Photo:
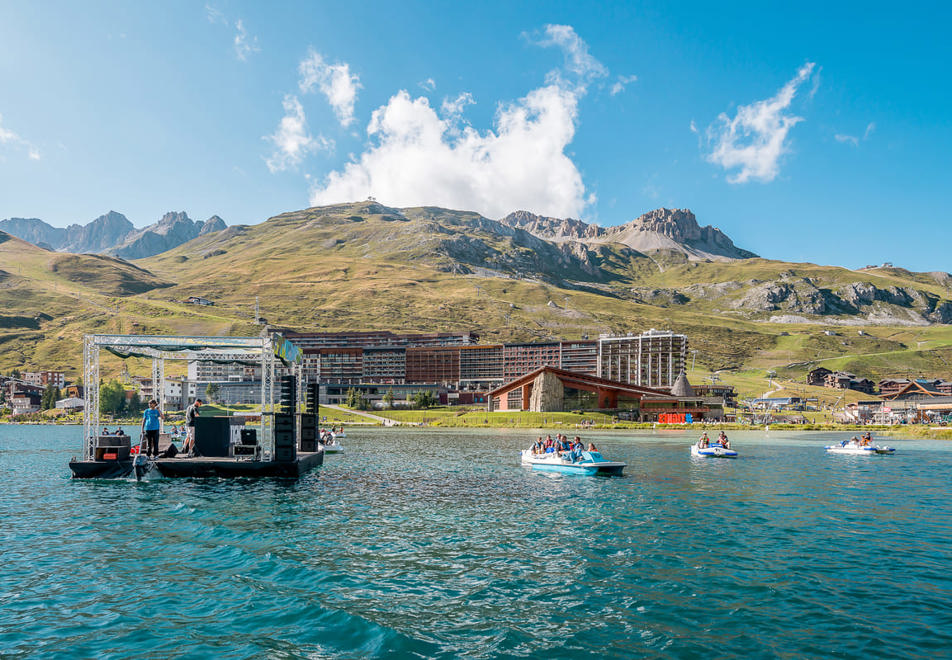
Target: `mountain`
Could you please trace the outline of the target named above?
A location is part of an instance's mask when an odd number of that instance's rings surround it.
[[[110,211],[85,225],[72,224],[66,228],[67,236],[63,245],[53,245],[54,249],[76,253],[98,253],[103,252],[125,238],[134,228],[133,224],[122,214],[114,211]]]
[[[62,228],[56,228],[37,218],[14,218],[0,220],[0,231],[17,237],[32,244],[55,249],[65,243],[67,236],[67,230]]]
[[[524,211],[518,211],[510,214],[500,221],[505,225],[522,229],[544,239],[558,242],[573,240],[589,244],[602,243],[620,243],[642,253],[661,251],[672,251],[681,253],[691,260],[723,260],[755,258],[756,254],[736,247],[731,239],[718,229],[711,226],[700,227],[695,216],[690,210],[661,208],[644,214],[626,224],[609,228],[604,228],[573,219],[560,219],[540,216]]]
[[[537,215],[527,211],[516,211],[501,219],[501,223],[510,227],[522,229],[541,238],[552,241],[575,240],[585,240],[594,239],[604,234],[604,230],[597,225],[589,224],[577,219],[562,219]]]
[[[158,222],[143,229],[134,231],[126,235],[121,242],[106,249],[105,253],[127,259],[137,259],[152,256],[171,249],[200,236],[225,229],[226,225],[222,219],[216,215],[205,221],[192,221],[185,212],[168,212]]]
[[[663,328],[687,333],[700,367],[760,388],[764,369],[799,378],[815,363],[872,377],[916,375],[952,377],[952,277],[942,273],[917,273],[890,267],[862,270],[752,258],[700,259],[681,249],[639,250],[610,238],[626,239],[626,230],[594,230],[569,222],[540,219],[526,231],[526,218],[498,222],[475,213],[431,207],[392,208],[371,201],[286,212],[260,223],[215,230],[218,222],[205,221],[195,238],[172,249],[128,264],[117,259],[60,263],[63,257],[10,238],[0,245],[0,303],[8,320],[0,319],[0,371],[17,366],[68,366],[73,374],[81,362],[81,334],[92,331],[185,334],[258,334],[253,320],[255,297],[272,325],[304,330],[478,331],[483,342],[534,341]],[[719,241],[687,223],[676,237],[691,249]],[[210,298],[216,305],[207,308],[183,303],[191,294]],[[674,232],[674,228],[643,222],[638,232]],[[169,217],[164,227],[186,226],[182,217]],[[561,239],[539,237],[544,228]],[[675,217],[658,222],[677,224]]]
[[[224,229],[227,225],[217,214],[203,222],[194,222],[183,212],[165,214],[158,222],[139,230],[121,213],[111,211],[84,225],[72,224],[65,228],[56,228],[37,218],[11,218],[0,221],[0,230],[33,244],[52,250],[75,253],[91,253],[108,254],[130,259],[149,257],[175,247],[199,236]]]

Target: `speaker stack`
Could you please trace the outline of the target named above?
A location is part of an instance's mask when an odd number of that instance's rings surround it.
[[[274,460],[278,462],[292,462],[296,460],[296,432],[295,423],[296,391],[296,378],[291,374],[280,379],[280,388],[279,411],[274,414],[274,439],[275,453]]]
[[[297,415],[298,421],[298,436],[300,444],[300,451],[305,452],[313,452],[317,451],[318,420],[318,403],[319,385],[316,383],[310,383],[306,385],[305,396],[305,412]]]

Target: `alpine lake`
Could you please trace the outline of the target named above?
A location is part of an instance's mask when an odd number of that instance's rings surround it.
[[[519,454],[540,431],[348,428],[344,452],[297,480],[71,480],[67,462],[80,452],[81,427],[0,425],[0,657],[226,658],[421,657],[826,657],[929,658],[952,655],[952,442],[878,438],[898,450],[891,456],[829,456],[823,447],[853,434],[746,431],[730,433],[737,460],[691,459],[689,447],[697,432],[582,432],[608,459],[628,462],[624,477],[586,477],[536,471],[520,465]]]

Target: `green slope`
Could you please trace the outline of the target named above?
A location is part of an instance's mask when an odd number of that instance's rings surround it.
[[[852,370],[875,379],[889,375],[952,376],[949,351],[952,346],[952,325],[895,326],[866,324],[864,316],[839,309],[804,316],[810,323],[773,323],[770,317],[791,313],[781,305],[775,310],[751,309],[739,302],[771,282],[787,283],[799,301],[811,295],[836,296],[842,288],[862,281],[884,291],[900,287],[935,307],[952,296],[941,277],[892,269],[866,271],[756,259],[733,262],[688,262],[681,255],[658,253],[647,256],[618,245],[557,245],[502,226],[472,213],[431,208],[397,210],[366,202],[285,213],[255,226],[231,227],[133,265],[81,255],[73,262],[34,247],[18,274],[10,251],[0,244],[0,301],[22,327],[0,327],[0,366],[78,366],[83,331],[199,333],[252,333],[255,296],[270,324],[308,330],[362,330],[425,331],[476,330],[486,342],[544,340],[660,328],[688,333],[699,369],[756,373],[772,368],[795,380],[817,363]],[[191,294],[211,298],[217,305],[205,308],[181,303]],[[899,315],[906,308],[877,301],[867,308]],[[36,319],[44,309],[51,319]]]

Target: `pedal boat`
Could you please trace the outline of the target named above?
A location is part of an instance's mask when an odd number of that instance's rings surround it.
[[[337,435],[331,434],[331,438],[322,444],[325,455],[326,454],[343,453],[344,449],[342,445],[339,441]]]
[[[533,454],[531,449],[521,451],[522,465],[530,465],[535,470],[549,471],[590,476],[599,475],[621,475],[627,464],[623,462],[606,461],[598,451],[583,451],[579,462],[574,462],[569,458],[561,456],[556,452],[551,452],[544,454]]]
[[[894,453],[895,449],[887,446],[869,445],[861,445],[850,442],[827,446],[825,448],[827,452],[833,454],[856,455],[890,455]]]
[[[738,451],[726,448],[715,444],[701,449],[696,443],[691,445],[691,454],[693,457],[710,458],[734,458],[738,457]]]

